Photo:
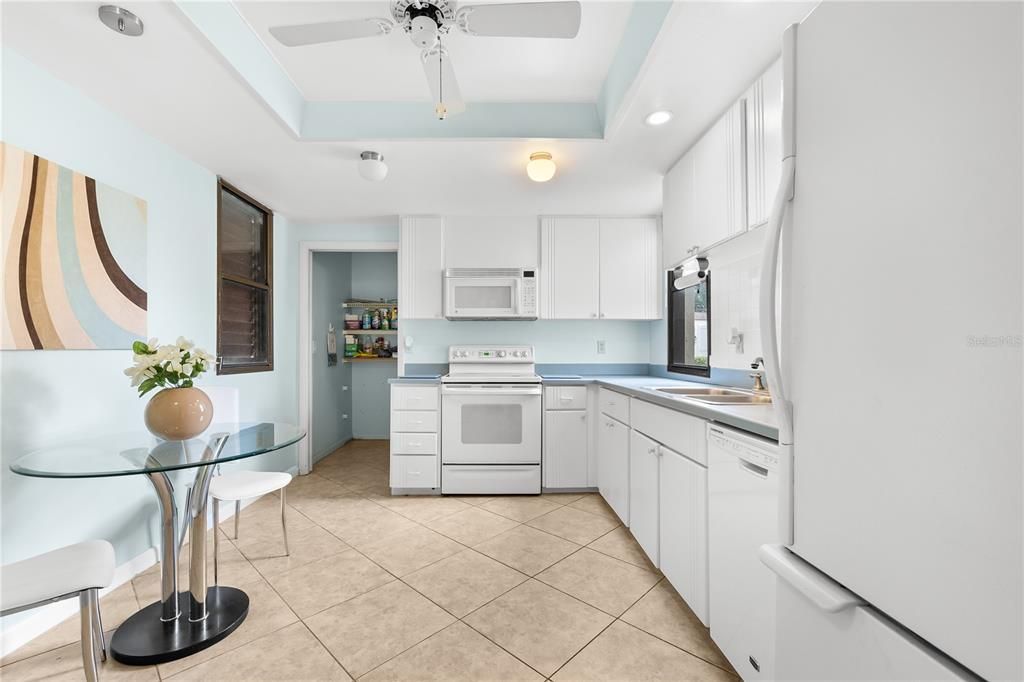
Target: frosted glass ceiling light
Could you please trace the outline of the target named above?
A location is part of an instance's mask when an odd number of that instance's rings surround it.
[[[377,152],[369,151],[365,151],[360,154],[360,160],[358,163],[358,169],[361,176],[368,181],[377,182],[384,180],[388,172],[388,167],[384,162],[383,155]]]
[[[671,120],[673,116],[672,111],[662,110],[651,112],[646,118],[645,123],[649,126],[659,126],[664,124]]]
[[[546,182],[553,178],[557,169],[556,164],[553,162],[551,153],[545,152],[535,152],[530,155],[530,159],[526,168],[528,177],[533,181],[538,182]]]

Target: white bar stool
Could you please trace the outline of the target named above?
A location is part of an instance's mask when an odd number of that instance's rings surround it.
[[[214,528],[219,530],[219,503],[223,501],[235,503],[234,529],[234,539],[238,538],[241,500],[257,497],[280,490],[280,503],[282,531],[284,540],[285,556],[289,555],[285,512],[286,508],[285,488],[290,484],[292,477],[291,473],[281,472],[241,471],[224,474],[213,478],[208,491],[213,501],[213,518]],[[214,585],[219,584],[219,532],[214,532]]]
[[[111,544],[103,540],[92,540],[72,545],[4,566],[0,570],[0,617],[28,610],[77,596],[80,606],[82,656],[86,679],[90,682],[99,680],[99,660],[106,660],[106,646],[100,612],[98,590],[110,586],[115,568],[115,554]]]

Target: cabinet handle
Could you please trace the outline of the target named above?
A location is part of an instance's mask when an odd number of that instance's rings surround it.
[[[591,317],[594,318],[598,317],[597,316],[597,313],[591,313]]]
[[[657,453],[657,448],[649,448],[647,452],[648,452],[648,454],[656,455]]]
[[[605,317],[605,313],[600,313],[600,317],[603,318]]]
[[[584,421],[586,420],[586,415],[585,413],[580,415],[580,419]]]

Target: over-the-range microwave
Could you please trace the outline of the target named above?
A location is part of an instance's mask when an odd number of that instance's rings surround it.
[[[537,280],[535,270],[518,268],[450,268],[444,272],[444,313],[446,318],[452,320],[537,320]]]

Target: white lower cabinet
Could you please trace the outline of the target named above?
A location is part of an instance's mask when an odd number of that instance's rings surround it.
[[[438,428],[439,422],[439,390],[437,385],[421,385],[395,384],[391,386],[390,485],[393,491],[410,492],[429,492],[440,487],[440,466]]]
[[[650,560],[655,566],[659,565],[659,517],[660,513],[659,500],[660,493],[659,488],[659,444],[635,430],[630,434],[629,459],[630,463],[629,480],[629,509],[630,529],[633,535]]]
[[[618,516],[624,525],[629,526],[629,443],[630,431],[628,426],[602,413],[597,433],[598,451],[598,488],[605,501]]]
[[[660,451],[659,512],[660,524],[659,539],[661,571],[706,627],[709,623],[708,592],[707,476],[707,469],[688,458],[662,446]]]
[[[545,414],[544,429],[544,460],[543,464],[545,488],[580,488],[588,486],[588,422],[586,410],[547,410]]]

